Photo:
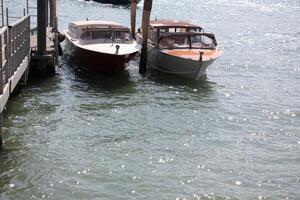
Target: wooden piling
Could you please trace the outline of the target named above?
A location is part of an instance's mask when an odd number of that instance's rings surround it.
[[[136,28],[136,14],[137,4],[137,0],[131,0],[131,33],[133,38],[135,38]]]
[[[30,1],[26,0],[26,5],[27,15],[29,15],[29,2]]]
[[[8,6],[6,9],[6,26],[9,26],[9,15]]]
[[[47,11],[47,0],[37,0],[37,18],[38,16],[37,23],[37,28],[38,32],[37,37],[37,54],[41,56],[44,56],[46,53],[46,38],[47,14],[46,9]]]
[[[3,114],[1,111],[0,116],[0,149],[2,146],[3,142],[2,138],[2,134],[3,120]]]
[[[148,34],[148,30],[150,21],[150,17],[152,8],[152,4],[153,0],[144,0],[143,14],[142,23],[142,45],[141,56],[139,72],[140,74],[144,74],[146,73],[147,59],[147,48]]]
[[[57,8],[56,4],[57,4],[56,0],[50,0],[50,27],[53,27],[57,29],[57,23],[56,19],[57,15]]]
[[[49,1],[51,0],[46,0],[46,27],[48,27],[49,23],[49,9],[50,5],[49,7]]]
[[[1,0],[1,6],[2,20],[2,28],[4,25],[4,7],[3,0]]]

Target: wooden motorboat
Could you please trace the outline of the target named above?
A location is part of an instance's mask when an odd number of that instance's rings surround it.
[[[64,33],[70,45],[72,51],[75,55],[75,58],[79,60],[83,65],[93,70],[103,72],[108,72],[108,73],[120,71],[125,69],[126,65],[134,56],[140,49],[140,45],[136,41],[132,39],[129,28],[125,26],[113,22],[101,21],[79,21],[75,22],[71,22],[69,25],[69,29],[64,31]]]
[[[131,4],[131,0],[91,0],[93,1],[105,4],[121,5],[129,5]],[[138,3],[142,0],[137,0],[137,4]],[[89,0],[84,0],[87,1],[91,1]]]
[[[217,42],[214,35],[211,33],[205,33],[202,27],[184,21],[170,20],[154,20],[150,21],[147,60],[149,68],[150,67],[167,73],[174,74],[193,79],[199,79],[206,76],[206,72],[209,65],[222,55],[222,51],[217,46]],[[139,28],[137,35],[137,40],[141,41],[142,35]]]

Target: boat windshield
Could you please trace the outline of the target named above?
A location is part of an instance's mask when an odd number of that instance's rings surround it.
[[[208,37],[205,35],[192,35],[186,34],[180,35],[169,35],[161,37],[159,41],[159,48],[164,49],[184,49],[188,48],[199,49],[214,49],[216,45],[215,40],[212,38]]]
[[[85,43],[87,44],[88,43],[130,43],[132,40],[131,36],[129,31],[125,30],[93,30],[89,31],[85,31],[81,36],[81,40]]]
[[[213,39],[203,35],[191,35],[191,48],[195,48],[208,49],[213,49],[215,48],[215,44]]]
[[[167,49],[184,48],[188,48],[190,47],[189,42],[189,38],[186,36],[180,36],[170,35],[172,36],[165,37],[161,39],[159,43],[159,47],[163,49]]]

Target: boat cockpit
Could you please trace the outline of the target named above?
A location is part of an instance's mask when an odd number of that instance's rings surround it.
[[[212,33],[205,33],[201,27],[173,27],[155,28],[151,27],[149,30],[149,36],[150,44],[157,47],[161,49],[216,49],[217,43],[215,37]]]

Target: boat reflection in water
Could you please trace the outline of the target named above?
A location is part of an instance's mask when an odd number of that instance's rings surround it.
[[[107,73],[113,73],[121,71],[125,69],[127,63],[134,57],[137,52],[141,49],[139,44],[131,37],[130,31],[128,27],[118,24],[114,22],[100,21],[78,21],[76,22],[71,22],[69,25],[69,29],[64,31],[64,35],[65,34],[70,47],[72,51],[76,57],[82,64],[95,71]]]

